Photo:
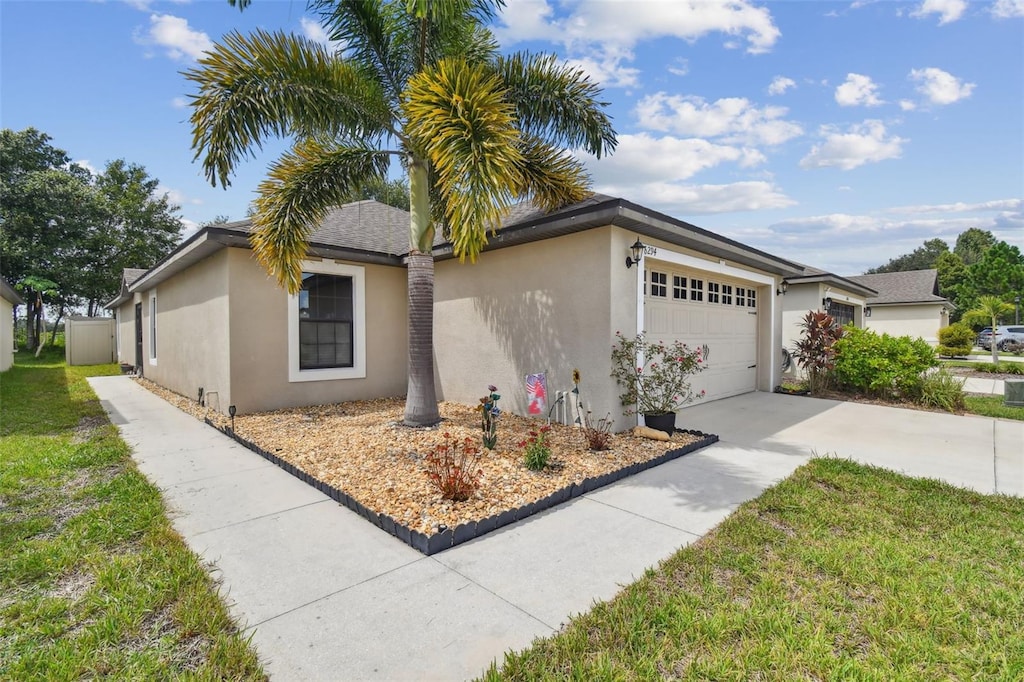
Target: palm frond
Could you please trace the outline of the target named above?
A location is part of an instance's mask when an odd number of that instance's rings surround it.
[[[496,231],[522,183],[521,170],[524,160],[518,148],[520,140],[513,106],[505,101],[505,92],[498,77],[484,65],[471,65],[460,59],[449,59],[424,70],[411,79],[403,100],[406,129],[411,145],[430,161],[445,210],[445,219],[456,255],[473,260],[486,243],[486,231]]]
[[[301,262],[307,253],[309,238],[315,227],[321,223],[330,208],[367,182],[385,178],[388,166],[388,155],[384,152],[364,147],[329,147],[315,140],[307,139],[296,143],[292,149],[271,166],[268,176],[260,185],[252,220],[254,228],[249,238],[257,260],[291,294],[301,289]]]
[[[520,188],[519,196],[533,200],[534,204],[546,211],[553,211],[564,206],[581,201],[589,195],[590,179],[581,162],[566,151],[535,138],[524,138],[521,148],[524,160],[521,171],[523,184]]]
[[[252,156],[268,137],[301,136],[335,136],[351,139],[373,140],[390,131],[392,114],[378,84],[353,62],[336,58],[320,45],[299,36],[258,31],[251,35],[229,34],[199,61],[199,65],[183,74],[200,88],[192,101],[193,147],[196,159],[202,159],[205,174],[211,184],[227,186],[233,169],[241,159]]]
[[[534,55],[523,52],[497,58],[497,68],[509,93],[510,99],[515,102],[521,130],[555,144],[574,148],[581,147],[598,158],[613,151],[617,142],[611,119],[605,111],[609,103],[597,100],[602,90],[582,70],[559,62],[557,57],[549,54]]]

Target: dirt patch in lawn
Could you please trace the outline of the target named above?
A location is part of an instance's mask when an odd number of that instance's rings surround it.
[[[483,450],[478,465],[482,472],[480,487],[471,498],[461,503],[444,500],[427,478],[424,459],[448,435],[457,439],[469,438],[474,445],[480,445],[479,411],[471,406],[443,401],[439,406],[443,422],[431,429],[410,429],[401,425],[405,399],[395,398],[298,408],[240,416],[233,421],[237,435],[353,497],[370,510],[386,514],[412,530],[431,535],[443,525],[452,528],[534,502],[574,483],[612,472],[635,463],[643,463],[701,439],[694,435],[676,432],[669,442],[649,440],[626,433],[613,435],[610,451],[589,451],[580,429],[553,423],[547,439],[552,451],[551,466],[539,473],[524,467],[521,443],[545,422],[506,413],[500,418],[497,445],[494,451]],[[227,417],[145,380],[139,380],[140,384],[186,412],[222,426],[231,423]]]

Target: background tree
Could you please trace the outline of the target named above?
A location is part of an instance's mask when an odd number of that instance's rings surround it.
[[[346,195],[340,203],[346,203],[371,199],[406,211],[410,211],[409,188],[407,181],[403,178],[390,179],[382,178],[371,178],[364,186],[353,191]]]
[[[408,384],[405,424],[416,426],[439,422],[433,370],[433,241],[440,228],[460,258],[475,259],[516,199],[528,198],[549,211],[586,197],[587,177],[580,162],[563,148],[581,148],[598,157],[614,149],[615,135],[596,86],[580,70],[557,62],[553,56],[525,54],[499,56],[496,42],[485,26],[502,4],[499,0],[391,0],[322,0],[308,3],[318,14],[329,38],[345,47],[335,52],[302,37],[279,33],[229,34],[185,75],[199,87],[192,104],[193,146],[210,182],[226,187],[237,162],[253,153],[270,136],[291,138],[294,146],[270,167],[268,178],[260,185],[251,240],[257,260],[292,294],[301,289],[301,267],[310,235],[333,205],[386,178],[391,157],[400,160],[410,182],[410,243],[407,261],[409,327]]]
[[[986,251],[996,244],[997,240],[991,232],[980,228],[972,227],[958,235],[953,252],[960,257],[964,264],[970,266],[982,258]]]
[[[885,265],[867,270],[864,274],[889,273],[929,269],[934,268],[940,256],[949,251],[948,245],[941,239],[936,238],[927,241],[911,253],[892,259]]]

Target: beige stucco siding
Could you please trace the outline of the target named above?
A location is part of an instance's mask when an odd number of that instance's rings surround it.
[[[872,315],[866,321],[866,327],[880,334],[887,333],[893,336],[904,336],[919,337],[933,345],[938,345],[938,330],[948,325],[948,315],[940,314],[945,306],[940,303],[927,303],[929,304],[875,305],[871,307]]]
[[[115,315],[117,323],[117,356],[118,362],[135,366],[135,299],[120,304],[115,311]]]
[[[5,371],[10,368],[13,363],[13,305],[5,299],[0,296],[0,372]]]
[[[448,260],[436,264],[434,341],[439,393],[446,400],[475,404],[491,382],[499,387],[503,408],[525,415],[527,407],[524,379],[528,373],[546,372],[551,403],[556,391],[572,389],[572,370],[577,367],[583,375],[582,396],[599,418],[610,412],[625,427],[610,371],[610,351],[614,334],[613,319],[628,332],[635,324],[635,289],[632,283],[635,270],[627,270],[611,244],[622,240],[607,227],[483,253],[474,264]]]
[[[782,326],[782,346],[793,353],[797,341],[801,338],[803,332],[800,326],[808,311],[824,311],[822,303],[826,297],[854,307],[854,324],[860,327],[864,326],[864,317],[863,313],[865,301],[864,297],[849,291],[840,289],[822,282],[807,282],[803,283],[790,284],[784,297],[779,297],[784,308]],[[795,360],[788,373],[793,374],[800,373]]]
[[[203,387],[211,406],[225,408],[231,401],[229,352],[231,342],[228,323],[228,252],[223,249],[152,288],[139,290],[143,314],[143,372],[145,377],[171,390],[189,397],[197,397],[199,387]],[[150,298],[155,291],[157,302],[157,354],[155,362],[151,359],[151,335]],[[126,333],[122,325],[122,355],[127,351],[130,362],[134,362],[134,326]],[[123,343],[129,333],[131,338],[127,346]]]
[[[250,250],[232,248],[227,250],[230,275],[230,337],[232,341],[231,373],[233,402],[239,414],[296,406],[404,395],[407,383],[406,365],[407,359],[407,274],[405,268],[359,263],[347,264],[364,270],[366,295],[365,316],[365,378],[293,382],[289,381],[288,297],[255,261]]]

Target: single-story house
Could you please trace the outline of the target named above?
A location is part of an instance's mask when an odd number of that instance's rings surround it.
[[[570,388],[573,368],[581,370],[583,398],[598,417],[610,412],[617,430],[636,424],[623,416],[609,356],[618,330],[629,336],[644,330],[654,339],[679,340],[708,349],[707,370],[695,376],[694,386],[711,400],[754,390],[770,391],[779,380],[782,308],[776,293],[782,280],[803,274],[801,266],[620,198],[595,194],[583,202],[546,214],[525,203],[515,207],[475,263],[460,263],[441,237],[436,241],[434,335],[437,398],[474,404],[490,383],[500,387],[503,408],[526,413],[525,375],[546,372],[549,394]],[[290,297],[257,264],[248,245],[248,221],[203,227],[157,265],[129,282],[107,306],[117,313],[120,361],[139,365],[145,377],[181,394],[197,397],[201,388],[208,405],[224,412],[233,404],[238,414],[286,407],[403,395],[406,389],[408,213],[373,201],[362,201],[335,208],[312,236],[302,292]],[[641,240],[642,258],[636,263],[630,247]]]
[[[6,371],[13,365],[14,343],[14,309],[19,305],[23,305],[25,302],[4,278],[0,278],[0,372]]]
[[[949,316],[955,305],[947,299],[939,295],[938,274],[936,269],[923,270],[851,276],[847,278],[876,291],[877,295],[868,298],[866,302],[869,312],[865,326],[878,333],[887,333],[893,336],[921,337],[932,345],[938,345],[938,331],[949,325]]]
[[[852,323],[859,327],[864,327],[868,319],[867,301],[879,292],[850,278],[842,277],[809,265],[803,265],[803,274],[786,279],[785,292],[782,297],[783,317],[782,345],[791,354],[802,333],[800,324],[808,311],[827,312],[841,325]],[[789,368],[795,372],[795,362]]]

